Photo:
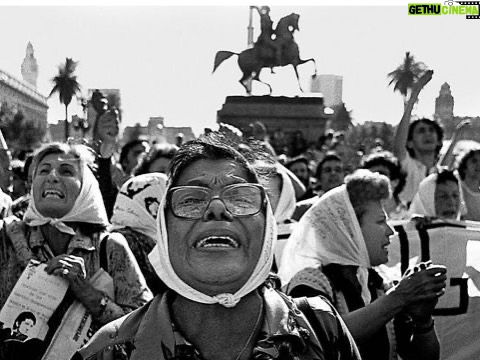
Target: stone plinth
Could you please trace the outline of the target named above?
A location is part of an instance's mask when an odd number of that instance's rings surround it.
[[[303,133],[305,139],[311,142],[315,142],[320,135],[324,133],[327,117],[324,112],[323,97],[285,97],[281,96],[277,97],[269,96],[228,96],[221,109],[217,113],[217,122],[229,124],[239,128],[243,133],[247,132],[248,124],[258,121],[262,122],[267,128],[270,137],[272,137],[275,131],[282,130],[286,137],[292,137],[295,132],[299,130]]]

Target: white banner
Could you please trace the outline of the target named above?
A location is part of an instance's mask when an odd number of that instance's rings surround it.
[[[397,234],[393,236],[389,250],[389,263],[378,267],[379,272],[389,280],[398,280],[406,268],[421,261],[432,260],[433,263],[447,266],[447,285],[446,294],[441,297],[435,311],[435,324],[441,347],[441,360],[480,359],[480,223],[474,222],[446,222],[436,221],[424,231],[418,231],[413,222],[396,222],[391,224],[397,230]]]

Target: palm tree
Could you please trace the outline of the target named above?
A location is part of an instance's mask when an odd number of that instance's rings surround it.
[[[66,58],[65,64],[59,65],[58,70],[58,74],[53,78],[51,80],[54,86],[50,93],[49,97],[58,92],[59,96],[59,102],[65,105],[65,140],[67,140],[69,136],[68,107],[74,95],[77,99],[80,92],[80,86],[74,73],[76,69],[78,62],[72,61],[74,60],[70,58]]]
[[[406,54],[402,64],[396,69],[388,74],[388,76],[390,79],[389,86],[394,84],[394,91],[399,91],[404,99],[404,105],[406,105],[410,91],[415,83],[427,69],[426,65],[422,62],[416,62],[414,56],[409,53],[411,52],[406,52]]]

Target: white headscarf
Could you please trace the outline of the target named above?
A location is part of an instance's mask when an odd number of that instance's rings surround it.
[[[181,280],[175,272],[170,262],[168,246],[168,238],[165,215],[166,207],[166,193],[161,202],[157,221],[158,227],[157,244],[149,255],[150,262],[163,282],[171,289],[184,297],[196,302],[207,304],[214,304],[218,303],[226,307],[233,307],[239,302],[241,298],[257,288],[265,281],[268,276],[272,266],[274,253],[274,240],[277,236],[276,223],[271,208],[267,198],[265,229],[262,250],[255,268],[250,277],[247,281],[235,294],[225,293],[214,296],[207,295],[193,288]],[[178,242],[183,239],[177,239]]]
[[[368,253],[359,223],[349,198],[345,184],[326,192],[302,217],[288,240],[282,255],[282,259],[278,273],[284,287],[297,272],[305,268],[331,264],[348,265],[358,266],[357,277],[362,288],[362,298],[366,304],[370,303],[371,296],[367,286],[368,270],[371,266]]]
[[[98,182],[87,165],[80,161],[82,174],[82,183],[80,192],[72,208],[67,214],[60,218],[44,217],[36,208],[32,189],[32,195],[26,212],[23,219],[29,226],[39,226],[48,223],[52,225],[62,232],[75,235],[75,231],[70,227],[65,224],[65,222],[81,222],[95,224],[100,224],[108,226],[108,219],[103,201],[103,198],[99,188]]]
[[[112,226],[112,231],[124,227],[128,227],[145,235],[153,239],[157,238],[157,215],[160,202],[166,190],[167,176],[161,173],[149,173],[134,177],[125,182],[121,188],[117,196],[111,220]]]
[[[293,214],[295,210],[296,203],[295,192],[292,182],[290,178],[284,169],[286,169],[280,165],[276,167],[277,169],[277,173],[281,176],[282,180],[282,186],[279,199],[274,215],[277,223],[282,223],[286,220],[289,220]]]
[[[421,181],[418,191],[414,197],[409,209],[409,214],[412,215],[436,216],[435,209],[435,200],[434,202],[437,177],[438,177],[437,173],[431,174]],[[459,179],[460,203],[459,212],[457,215],[457,220],[460,220],[461,215],[466,214],[466,207],[463,196],[463,192]],[[457,177],[458,179],[458,174],[455,174]]]

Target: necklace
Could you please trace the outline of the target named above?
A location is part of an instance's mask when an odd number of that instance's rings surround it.
[[[257,318],[251,333],[246,342],[236,357],[235,360],[240,360],[243,354],[248,347],[253,338],[256,333],[261,321],[263,313],[263,301],[260,302],[260,307]]]

